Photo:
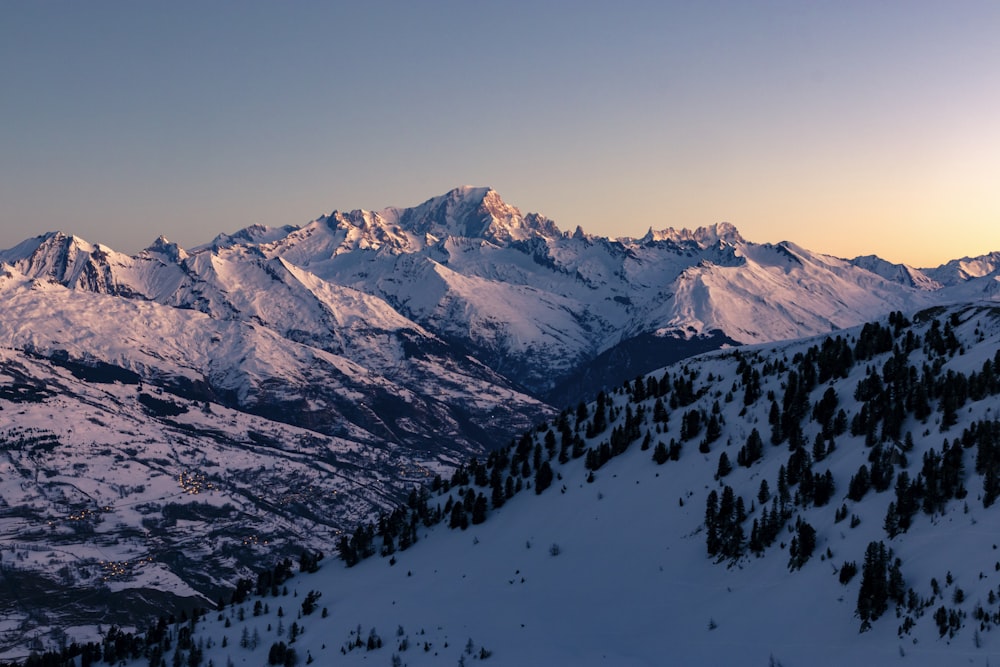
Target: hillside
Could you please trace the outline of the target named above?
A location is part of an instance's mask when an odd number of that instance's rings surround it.
[[[326,557],[315,574],[298,574],[246,597],[183,627],[161,630],[173,638],[164,659],[190,659],[190,646],[215,665],[263,661],[293,648],[299,662],[327,664],[514,664],[646,665],[665,664],[986,664],[1000,655],[995,629],[1000,620],[1000,567],[995,526],[1000,480],[1000,308],[984,303],[892,315],[887,319],[826,337],[710,353],[637,380],[538,427],[483,461],[463,466],[433,494],[412,494],[409,505],[342,540],[339,551],[354,567]]]
[[[93,634],[95,625],[132,622],[171,610],[209,603],[231,587],[232,581],[265,558],[325,547],[344,529],[369,516],[374,508],[392,508],[413,484],[429,480],[436,472],[450,469],[432,457],[399,456],[399,448],[359,431],[337,438],[211,404],[177,397],[113,367],[93,368],[65,362],[62,366],[25,353],[0,350],[0,627],[0,652],[23,651],[32,638],[49,642],[80,629]]]

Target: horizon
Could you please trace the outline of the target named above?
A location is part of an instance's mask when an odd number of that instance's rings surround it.
[[[218,236],[234,234],[252,225],[237,229],[215,232],[208,237],[191,244],[182,243],[166,234],[159,234],[147,243],[133,249],[125,249],[102,240],[91,239],[66,229],[51,229],[22,239],[13,244],[0,247],[0,252],[6,251],[24,242],[54,234],[77,238],[92,245],[99,245],[130,256],[134,256],[149,248],[162,238],[186,251],[193,251],[210,245]],[[803,245],[793,238],[764,241],[748,237],[739,226],[727,221],[718,222],[694,227],[651,226],[641,233],[634,236],[611,236],[593,232],[583,227],[583,231],[588,235],[615,241],[640,240],[649,232],[662,232],[670,230],[680,232],[714,228],[719,225],[731,225],[747,243],[760,245],[787,242],[794,243],[810,251],[847,260],[868,256],[876,256],[887,261],[893,261],[876,253],[864,253],[848,256],[840,256]],[[375,209],[335,209],[318,217],[300,224],[289,225],[295,228],[301,228],[325,216],[357,210],[378,213],[389,208],[413,208],[435,198],[461,188],[490,189],[498,193],[504,202],[515,207],[524,215],[535,213],[545,216],[543,211],[524,211],[514,203],[503,197],[503,193],[490,186],[463,185],[427,198],[420,202],[406,206],[388,206]],[[895,264],[902,264],[919,270],[939,268],[949,262],[982,257],[1000,250],[987,250],[976,255],[965,255],[951,258],[934,265],[916,265],[903,262],[891,262]],[[577,226],[568,228],[552,220],[560,232],[566,236],[572,235]],[[263,225],[273,229],[284,225]]]
[[[640,237],[649,228],[698,228],[728,220],[755,242],[792,241],[817,252],[845,258],[869,254],[920,268],[1000,250],[1000,90],[992,84],[1000,57],[1000,5],[989,2],[798,3],[791,0],[635,3],[618,8],[595,2],[576,3],[570,13],[556,2],[476,6],[445,0],[417,5],[390,0],[354,5],[308,1],[285,6],[261,1],[149,5],[103,0],[83,4],[55,0],[4,6],[0,23],[0,119],[0,248],[55,229],[132,253],[162,234],[185,248],[254,224],[301,225],[328,211],[411,207],[462,182],[488,183],[523,212],[539,212],[561,227],[607,237]]]

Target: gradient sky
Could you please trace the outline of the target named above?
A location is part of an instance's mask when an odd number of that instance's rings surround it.
[[[641,236],[650,227],[697,227],[727,220],[756,242],[791,240],[816,251],[847,257],[870,253],[923,268],[1000,248],[1000,1],[589,2],[277,1],[34,1],[0,3],[0,248],[57,228],[132,254],[162,234],[188,248],[251,224],[301,224],[336,209],[410,206],[462,184],[491,185],[510,204],[552,217],[561,228],[612,236]]]

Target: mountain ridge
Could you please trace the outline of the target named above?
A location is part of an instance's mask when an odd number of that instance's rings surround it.
[[[550,219],[509,206],[492,187],[463,186],[413,207],[331,214],[301,226],[268,227],[253,225],[188,251],[162,237],[134,257],[55,231],[0,252],[0,261],[27,279],[53,281],[73,290],[154,303],[266,328],[287,340],[346,356],[376,375],[394,372],[398,354],[388,354],[363,326],[348,336],[342,322],[380,322],[381,330],[414,331],[419,338],[442,342],[459,365],[469,354],[542,403],[574,402],[593,390],[576,384],[574,377],[606,378],[610,384],[704,348],[706,341],[738,345],[799,337],[850,326],[895,309],[911,310],[931,305],[980,298],[1000,298],[1000,252],[955,261],[926,272],[866,256],[849,261],[812,252],[793,243],[757,244],[745,240],[730,222],[691,230],[651,230],[641,239],[610,239],[560,231]],[[8,333],[12,346],[25,333]],[[596,368],[621,359],[622,367]],[[128,359],[101,359],[130,366]],[[207,369],[201,380],[212,385]]]

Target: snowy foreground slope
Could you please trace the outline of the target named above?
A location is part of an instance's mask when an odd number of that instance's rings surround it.
[[[772,665],[984,665],[1000,661],[1000,507],[1000,307],[980,303],[904,314],[823,338],[721,351],[685,361],[611,392],[523,435],[509,447],[462,467],[434,493],[412,495],[408,506],[341,540],[339,549],[353,567],[327,553],[316,574],[297,573],[288,580],[257,579],[264,589],[179,626],[165,626],[143,649],[170,663],[273,664],[544,665]],[[116,634],[105,642],[114,658],[128,657],[128,641]]]

